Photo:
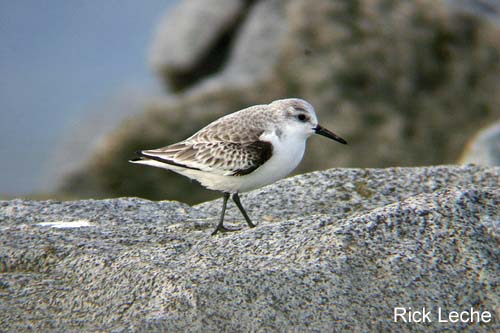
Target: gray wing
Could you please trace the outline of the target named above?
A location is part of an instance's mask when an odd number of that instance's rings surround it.
[[[246,144],[226,142],[189,144],[182,142],[156,150],[146,150],[139,153],[143,159],[147,158],[168,164],[185,168],[204,171],[227,176],[239,176],[249,174],[267,161],[272,156],[272,146],[269,142],[261,141],[251,142]]]
[[[272,144],[258,139],[263,131],[235,126],[226,120],[225,122],[215,122],[204,128],[188,139],[159,149],[151,150],[146,150],[139,152],[142,159],[151,159],[168,164],[185,168],[204,171],[227,176],[239,176],[249,174],[267,161],[272,156]]]

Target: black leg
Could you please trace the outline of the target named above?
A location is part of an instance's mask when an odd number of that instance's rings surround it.
[[[230,194],[228,193],[224,193],[223,198],[223,202],[222,211],[219,223],[216,228],[212,233],[211,235],[214,235],[218,233],[216,232],[222,231],[220,232],[235,231],[240,230],[239,228],[237,229],[231,229],[223,226],[224,217],[228,199],[229,199]]]
[[[232,198],[235,203],[244,217],[248,225],[252,228],[256,226],[256,225],[252,223],[241,203],[240,200],[238,193],[234,193],[232,196]]]

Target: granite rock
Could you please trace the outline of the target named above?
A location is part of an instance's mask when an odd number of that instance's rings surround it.
[[[471,166],[442,166],[422,168],[357,169],[333,169],[289,178],[241,196],[250,215],[259,225],[255,228],[210,237],[219,215],[220,201],[193,206],[169,201],[156,202],[135,198],[65,202],[12,200],[0,202],[0,325],[3,331],[155,332],[256,331],[401,331],[426,332],[430,330],[497,332],[500,328],[500,249],[500,198],[499,185],[500,169]],[[492,320],[488,323],[437,323],[437,310],[440,306],[445,311],[474,309],[491,312]],[[432,323],[414,324],[393,321],[394,306],[417,309],[424,306],[432,311]],[[245,224],[231,204],[226,218],[229,224]],[[58,222],[51,227],[40,222]],[[71,228],[71,222],[86,226]]]

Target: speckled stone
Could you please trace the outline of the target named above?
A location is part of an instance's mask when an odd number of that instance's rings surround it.
[[[500,215],[499,168],[442,166],[422,168],[357,169],[334,169],[297,176],[241,196],[249,214],[259,224],[256,228],[210,237],[220,212],[220,200],[192,207],[176,202],[155,202],[134,198],[69,202],[12,200],[0,202],[0,326],[3,331],[75,331],[84,332],[193,331],[267,332],[284,331],[409,331],[422,332],[432,330],[495,332],[500,329],[500,260],[499,239]],[[448,311],[474,309],[490,311],[494,319],[489,323],[437,323],[437,307]],[[416,309],[424,307],[433,311],[433,322],[424,324],[393,322],[393,308],[402,306]],[[60,229],[38,226],[39,222],[87,220],[91,227]],[[246,225],[231,204],[228,213],[228,223]]]

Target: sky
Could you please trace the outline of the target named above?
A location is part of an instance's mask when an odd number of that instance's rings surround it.
[[[10,1],[0,0],[0,153],[2,157],[0,172],[0,196],[18,196],[48,190],[53,179],[45,179],[52,173],[46,168],[53,167],[51,159],[79,121],[85,121],[87,116],[98,121],[98,113],[114,100],[131,96],[145,96],[160,91],[159,81],[147,66],[147,52],[159,21],[176,0],[150,0],[146,1],[128,0],[28,0]]]

